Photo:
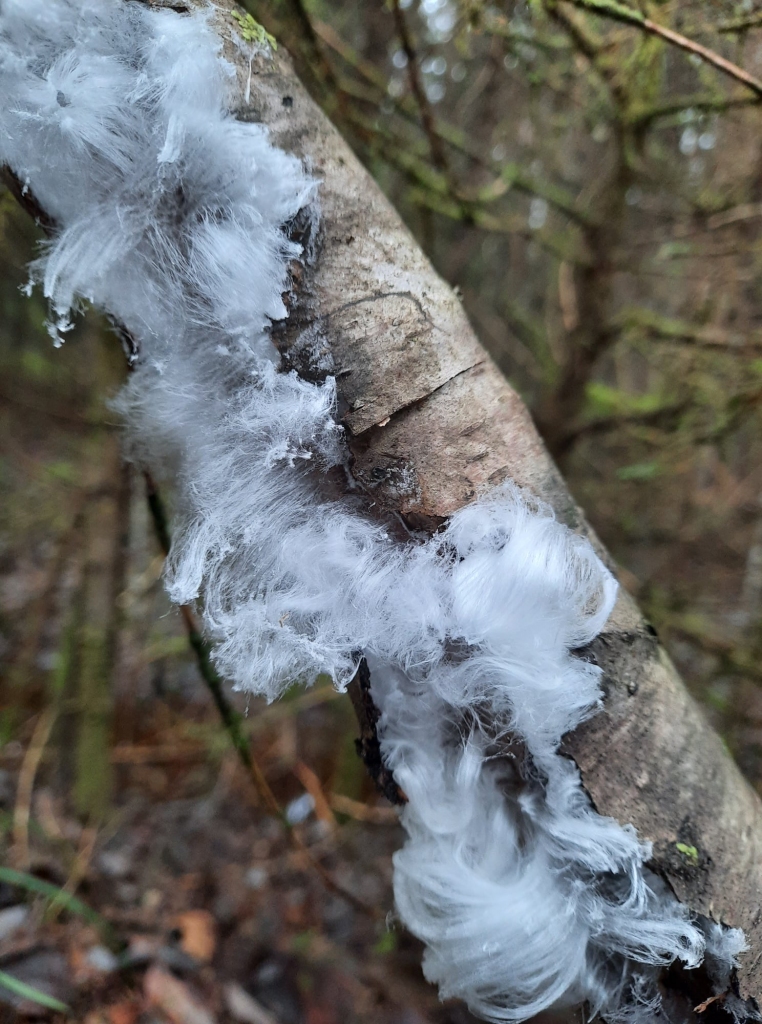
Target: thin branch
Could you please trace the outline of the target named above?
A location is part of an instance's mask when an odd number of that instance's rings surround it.
[[[731,225],[757,218],[762,217],[762,203],[746,203],[712,215],[706,220],[706,230],[711,231],[718,230]]]
[[[579,17],[574,15],[555,0],[546,0],[546,8],[551,18],[562,26],[579,52],[586,57],[610,94],[615,104],[618,117],[622,120],[629,104],[629,97],[617,73],[600,59],[604,50],[604,44]]]
[[[48,235],[54,234],[56,228],[55,220],[46,213],[31,192],[28,186],[22,182],[10,168],[4,165],[0,165],[0,180],[14,197],[23,210],[32,217],[35,222]]]
[[[429,142],[432,159],[436,167],[445,174],[448,169],[448,161],[439,136],[435,130],[434,117],[419,75],[417,55],[400,0],[392,0],[392,7],[396,31],[407,59],[408,76],[410,87],[419,108],[423,127]]]
[[[627,113],[627,122],[635,127],[646,126],[655,120],[680,114],[687,110],[696,110],[721,113],[738,107],[753,106],[760,102],[760,96],[740,93],[729,96],[707,94],[683,95],[651,106],[635,108]]]
[[[720,660],[720,673],[727,673],[736,676],[744,676],[762,683],[762,671],[760,667],[758,651],[751,649],[745,649],[731,640],[705,632],[690,620],[689,616],[674,613],[668,614],[659,629],[681,634],[707,653],[717,656]]]
[[[757,27],[762,27],[762,11],[758,11],[753,13],[718,23],[716,27],[717,31],[721,33],[733,33],[742,32]]]
[[[43,231],[47,237],[52,237],[58,230],[58,226],[54,218],[46,212],[31,191],[28,185],[21,180],[9,166],[0,164],[0,184],[4,184],[23,210],[32,217],[35,222]],[[134,366],[139,356],[139,346],[136,340],[126,328],[112,317],[107,315],[110,325],[121,341],[129,366]]]
[[[762,348],[762,341],[759,337],[745,336],[739,333],[732,333],[711,325],[701,326],[674,318],[662,316],[647,309],[630,308],[624,311],[617,319],[616,327],[624,331],[642,332],[653,338],[668,342],[687,343],[704,348],[710,348],[732,353],[752,350],[756,351]]]
[[[28,870],[30,862],[29,841],[29,826],[32,798],[37,771],[57,717],[57,709],[50,705],[41,714],[37,722],[23,761],[20,773],[13,819],[13,859],[16,867],[22,870]]]
[[[432,168],[430,164],[414,153],[412,146],[399,145],[399,138],[380,126],[365,119],[357,111],[347,114],[347,121],[361,133],[370,152],[392,166],[396,167],[410,179],[412,186],[407,198],[417,205],[426,207],[455,221],[466,221],[479,229],[493,233],[512,234],[531,240],[556,257],[579,266],[587,266],[591,259],[576,236],[568,239],[560,234],[554,235],[545,229],[535,230],[529,227],[526,216],[515,214],[494,214],[484,208],[478,200],[461,196],[452,197],[441,174]],[[390,144],[379,150],[379,139]]]
[[[567,39],[561,36],[556,36],[545,39],[534,34],[530,36],[526,32],[519,31],[512,27],[511,21],[503,14],[490,10],[489,15],[479,25],[479,31],[485,35],[502,39],[509,43],[526,44],[554,55],[558,53],[568,53],[571,48]]]
[[[673,429],[688,407],[687,401],[643,412],[632,412],[598,418],[572,426],[562,435],[557,443],[558,450],[563,454],[568,453],[575,444],[584,437],[593,437],[615,430],[630,427],[655,426],[667,430]]]
[[[208,646],[204,640],[192,609],[187,605],[181,605],[180,610],[187,631],[189,642],[196,656],[200,673],[213,699],[234,748],[242,764],[252,779],[259,794],[268,810],[289,829],[290,825],[269,786],[260,767],[252,755],[249,742],[242,729],[242,718],[228,701],[224,693],[222,681],[212,663]],[[170,553],[171,540],[166,511],[153,478],[146,471],[145,476],[148,505],[157,539],[165,557]]]
[[[644,16],[637,10],[613,0],[568,0],[575,6],[622,23],[634,26],[669,43],[674,46],[696,56],[703,61],[743,84],[750,89],[758,96],[762,97],[762,81],[714,51],[675,31],[659,24]]]
[[[331,91],[338,91],[335,74],[332,66],[326,57],[320,45],[312,20],[303,0],[287,0],[287,4],[290,8],[294,18],[300,29],[299,43],[306,44],[306,60],[303,65],[309,72],[314,82],[326,92],[328,99]],[[241,0],[241,4],[244,9],[257,18],[261,17],[262,13],[259,9],[262,5],[255,4],[252,0]]]
[[[477,165],[498,174],[497,182],[510,180],[510,186],[523,193],[546,200],[550,206],[567,216],[578,225],[583,227],[590,224],[590,218],[579,207],[571,193],[556,185],[535,180],[516,165],[511,165],[509,173],[503,177],[506,168],[485,156],[472,142],[466,134],[450,124],[439,119],[433,119],[432,130],[439,140]],[[344,79],[339,82],[340,88],[354,97],[368,103],[374,103],[381,99],[388,99],[386,78],[369,61],[365,60],[329,25],[317,20],[314,25],[315,31],[321,40],[379,93],[375,98],[360,91],[362,87],[357,83]],[[418,106],[410,96],[392,99],[396,112],[407,122],[419,127],[418,119],[413,119]],[[375,131],[367,122],[366,127],[368,131]],[[392,141],[392,136],[387,131],[387,138]]]

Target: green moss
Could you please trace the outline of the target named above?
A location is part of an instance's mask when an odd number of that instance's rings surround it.
[[[248,13],[245,14],[237,11],[232,11],[231,15],[238,24],[242,39],[246,42],[261,46],[269,47],[273,50],[277,50],[277,41],[269,32]]]
[[[679,842],[675,844],[678,852],[694,866],[697,866],[699,861],[699,855],[697,847]]]
[[[398,945],[397,934],[391,930],[386,930],[381,936],[374,946],[373,951],[380,955],[389,954],[395,951]]]

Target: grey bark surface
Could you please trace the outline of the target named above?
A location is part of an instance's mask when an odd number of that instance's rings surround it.
[[[406,227],[340,135],[302,87],[286,54],[257,55],[252,62],[249,98],[249,61],[229,42],[225,53],[238,70],[238,117],[267,124],[273,143],[303,158],[319,181],[320,224],[311,262],[296,274],[294,307],[275,335],[285,363],[312,380],[331,373],[336,377],[355,479],[368,493],[375,514],[399,516],[412,528],[433,530],[464,504],[508,478],[551,505],[560,520],[589,536],[613,571],[617,569],[584,520],[534,426],[526,407],[479,343],[456,296],[430,265]],[[584,653],[604,669],[604,710],[565,739],[564,749],[578,764],[584,785],[598,811],[632,825],[654,845],[653,867],[691,910],[745,931],[750,948],[737,975],[742,997],[762,999],[762,805],[687,691],[663,648],[627,593],[621,588],[616,608],[603,634]],[[235,30],[221,15],[223,39]]]
[[[284,52],[248,54],[238,40],[232,0],[217,0],[213,14],[227,57],[238,73],[235,112],[243,120],[266,123],[274,144],[301,157],[320,181],[318,233],[308,241],[313,255],[305,266],[295,267],[291,315],[273,331],[285,364],[313,381],[329,373],[337,378],[340,412],[352,458],[351,471],[366,496],[368,513],[431,533],[458,509],[507,478],[551,505],[561,521],[589,536],[613,571],[617,570],[582,516],[536,430],[527,409],[479,343],[454,292],[438,276],[399,217],[337,131],[303,89]],[[662,647],[630,597],[622,589],[613,614],[603,634],[580,655],[595,659],[603,669],[605,698],[602,712],[565,739],[564,750],[578,764],[584,785],[598,811],[632,825],[655,846],[652,866],[691,910],[745,931],[750,948],[737,975],[741,996],[762,1002],[762,805],[689,695]],[[179,13],[206,0],[176,3],[148,0]]]

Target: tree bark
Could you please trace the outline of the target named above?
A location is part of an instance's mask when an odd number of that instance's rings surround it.
[[[253,57],[248,101],[249,63],[229,41],[235,25],[221,12],[220,31],[238,75],[238,117],[267,124],[273,143],[302,157],[320,181],[320,221],[309,264],[296,269],[290,317],[276,326],[275,338],[285,363],[309,379],[320,379],[329,355],[338,385],[341,416],[352,457],[351,473],[367,495],[374,515],[397,518],[412,530],[433,531],[458,509],[508,477],[549,504],[561,521],[589,537],[613,572],[617,569],[578,509],[522,402],[478,341],[455,294],[436,273],[396,213],[340,135],[304,90],[283,50]],[[750,948],[737,975],[742,998],[762,999],[762,805],[693,701],[652,629],[623,588],[605,632],[580,655],[595,659],[604,671],[605,710],[565,739],[565,750],[580,767],[583,783],[598,812],[635,826],[654,846],[653,867],[691,910],[745,931]],[[230,0],[218,5],[232,10]]]

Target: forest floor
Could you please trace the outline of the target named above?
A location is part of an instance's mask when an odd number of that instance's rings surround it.
[[[333,693],[324,688],[283,706],[288,713],[258,721],[255,747],[291,827],[264,812],[256,790],[227,743],[202,688],[188,685],[182,695],[159,695],[141,704],[139,725],[130,742],[120,741],[109,750],[113,779],[109,809],[97,827],[72,811],[65,773],[54,769],[61,751],[41,742],[40,716],[3,748],[0,775],[3,838],[0,861],[28,873],[18,885],[5,867],[0,884],[0,971],[35,990],[31,997],[0,985],[0,1019],[72,1019],[90,1024],[204,1024],[215,1021],[247,1024],[464,1023],[472,1019],[461,1007],[439,1004],[435,991],[422,982],[419,945],[386,918],[391,906],[391,855],[402,839],[393,810],[373,798],[338,797],[308,764],[326,779],[342,732]],[[27,879],[47,881],[50,893],[29,892]],[[44,1007],[41,994],[68,1006],[66,1013]]]

